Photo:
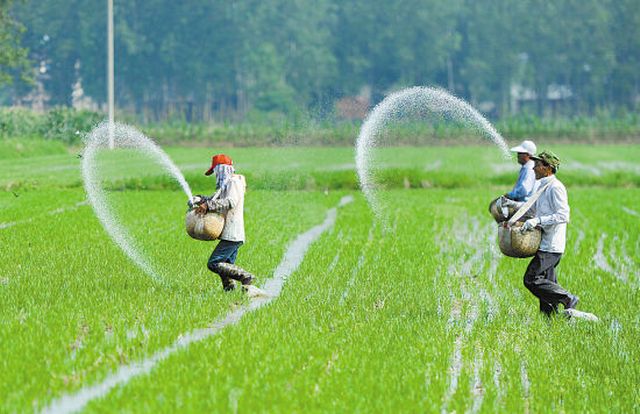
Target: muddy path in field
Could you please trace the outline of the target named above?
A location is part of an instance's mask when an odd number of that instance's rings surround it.
[[[610,238],[608,234],[603,232],[600,236],[598,240],[596,251],[593,257],[594,266],[600,269],[615,276],[619,281],[637,288],[640,283],[640,273],[637,265],[627,251],[626,245],[629,240],[629,235],[626,231],[622,231],[622,237],[616,235]],[[608,245],[608,255],[605,255],[605,244]],[[637,250],[637,242],[635,248]],[[608,238],[611,241],[607,242]]]
[[[455,335],[449,367],[447,371],[449,385],[443,396],[441,412],[449,412],[453,410],[452,401],[454,394],[468,390],[470,399],[468,405],[468,412],[480,412],[487,389],[481,377],[485,364],[486,352],[481,343],[474,336],[488,323],[495,319],[499,311],[495,297],[498,293],[494,292],[496,273],[501,255],[496,246],[497,228],[492,221],[466,216],[458,218],[454,224],[445,231],[439,232],[437,245],[443,246],[440,255],[442,262],[448,264],[438,277],[449,280],[448,291],[451,302],[451,308],[447,329]],[[498,363],[493,366],[494,374],[493,381],[499,384],[501,367]],[[460,378],[465,370],[469,373],[470,380],[469,384],[459,384]]]
[[[499,273],[500,260],[505,259],[497,246],[497,225],[491,220],[484,217],[462,215],[452,224],[439,233],[437,244],[441,246],[440,256],[445,267],[438,276],[449,281],[448,289],[451,305],[448,329],[455,337],[450,345],[451,357],[447,372],[449,384],[442,397],[441,412],[451,412],[454,408],[454,395],[467,394],[466,412],[476,413],[482,411],[484,399],[489,388],[495,396],[494,408],[501,407],[507,398],[506,391],[513,379],[504,376],[509,367],[502,366],[500,354],[505,346],[514,348],[519,356],[516,369],[520,372],[519,384],[523,411],[528,413],[531,386],[528,370],[529,363],[522,349],[526,349],[523,338],[507,333],[501,338],[487,337],[486,331],[500,318],[515,317],[516,311],[512,301],[522,302],[524,287],[513,281],[522,279],[520,274],[515,280],[512,275]],[[468,378],[468,382],[461,383],[459,378]],[[531,322],[530,318],[526,317],[523,323]]]
[[[122,386],[135,377],[150,373],[153,368],[169,356],[187,347],[192,343],[202,340],[216,334],[227,326],[237,323],[246,314],[278,298],[286,279],[299,267],[307,251],[311,246],[321,235],[334,226],[337,216],[338,208],[353,202],[353,196],[348,195],[342,198],[337,206],[328,210],[326,219],[322,223],[299,235],[289,246],[281,262],[275,270],[273,277],[264,281],[262,288],[268,295],[251,298],[247,304],[221,318],[212,326],[180,335],[174,344],[157,352],[144,360],[121,366],[116,372],[106,377],[103,381],[83,388],[74,394],[64,396],[53,401],[41,411],[44,413],[68,413],[77,411],[81,409],[94,399],[104,397],[113,388],[118,385]]]
[[[497,227],[494,222],[484,218],[463,214],[439,231],[436,244],[441,246],[440,256],[442,268],[438,273],[438,278],[447,281],[447,290],[442,293],[449,296],[450,314],[447,328],[453,339],[448,344],[451,354],[447,371],[448,385],[442,396],[441,412],[455,411],[454,400],[459,401],[459,395],[467,395],[466,412],[482,412],[484,399],[488,387],[495,397],[494,408],[499,407],[508,399],[507,390],[513,388],[513,378],[506,377],[504,372],[520,371],[519,390],[522,403],[521,410],[527,412],[531,409],[530,404],[532,384],[528,370],[534,366],[526,352],[527,348],[526,337],[518,329],[511,331],[497,330],[492,324],[496,321],[501,324],[518,318],[518,325],[533,323],[534,313],[523,308],[525,295],[529,295],[522,283],[522,274],[507,274],[499,270],[501,260],[513,260],[502,255],[497,245]],[[636,264],[628,250],[634,246],[629,234],[624,232],[613,236],[602,233],[597,238],[597,248],[592,258],[593,266],[609,273],[625,284],[635,283],[639,278]],[[574,225],[573,249],[577,250],[580,245],[591,241],[583,227]],[[516,366],[503,366],[502,352],[510,349],[516,353]],[[575,315],[591,321],[591,314]],[[461,384],[460,378],[468,378],[467,382]]]

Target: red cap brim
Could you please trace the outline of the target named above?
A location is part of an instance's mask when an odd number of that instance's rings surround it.
[[[206,174],[204,175],[208,176],[212,174],[214,169],[214,167],[212,167],[204,173]]]

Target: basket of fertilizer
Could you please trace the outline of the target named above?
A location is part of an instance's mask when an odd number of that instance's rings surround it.
[[[534,255],[539,248],[542,236],[542,232],[540,228],[536,228],[523,232],[520,229],[524,221],[519,221],[551,183],[551,181],[544,186],[525,203],[507,221],[499,222],[498,241],[501,252],[509,257],[520,258],[530,257]]]
[[[498,230],[498,238],[500,251],[507,256],[517,258],[524,258],[534,256],[540,245],[542,233],[540,229],[536,228],[523,232],[519,228],[524,224],[521,220],[511,225],[507,222],[500,223]]]
[[[498,197],[490,203],[489,211],[496,221],[496,222],[501,223],[506,221],[512,217],[515,213],[515,209],[510,206],[501,206],[501,201],[502,197]]]
[[[224,216],[223,216],[216,212],[208,212],[204,214],[198,212],[196,208],[191,208],[187,211],[185,219],[186,231],[189,236],[195,239],[203,241],[212,241],[218,239],[224,227]]]
[[[212,241],[218,239],[224,228],[225,222],[225,217],[217,212],[210,211],[202,212],[199,206],[207,201],[200,196],[196,196],[188,203],[190,207],[186,214],[185,221],[186,231],[189,236],[195,239],[203,241]],[[211,198],[215,200],[220,196],[220,190]]]

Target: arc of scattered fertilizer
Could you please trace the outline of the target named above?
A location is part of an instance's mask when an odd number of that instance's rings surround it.
[[[384,224],[381,208],[377,202],[374,193],[376,188],[371,161],[371,149],[377,142],[377,135],[382,128],[395,119],[405,109],[417,111],[425,108],[436,114],[447,114],[458,120],[463,122],[490,138],[502,151],[505,158],[510,159],[509,150],[503,138],[495,129],[481,114],[465,101],[450,94],[444,90],[436,88],[421,86],[415,86],[389,95],[370,112],[363,123],[356,142],[356,154],[355,158],[359,184],[378,220]]]
[[[147,374],[159,363],[172,354],[186,347],[190,344],[204,339],[217,333],[227,326],[237,323],[247,312],[252,311],[277,298],[288,276],[299,267],[309,247],[326,231],[334,225],[337,217],[337,208],[348,204],[353,201],[353,196],[349,195],[342,198],[336,207],[327,210],[327,217],[322,223],[299,235],[289,246],[281,262],[275,270],[272,278],[265,281],[263,287],[268,295],[254,298],[246,305],[239,308],[221,319],[211,327],[197,330],[181,336],[170,346],[161,350],[144,360],[120,367],[116,372],[110,375],[100,383],[80,389],[76,394],[64,396],[51,402],[41,413],[70,413],[80,410],[93,400],[105,396],[114,386],[125,384],[133,378],[142,375]]]
[[[118,123],[110,124],[103,122],[91,131],[85,138],[85,146],[83,154],[81,168],[87,197],[95,213],[105,230],[122,250],[147,274],[154,278],[158,278],[157,272],[146,257],[139,252],[133,239],[122,227],[109,204],[99,176],[97,172],[96,161],[98,150],[108,148],[110,134],[114,132],[115,143],[119,147],[131,148],[142,151],[156,162],[180,184],[188,199],[192,198],[191,190],[183,175],[170,158],[158,145],[132,126]]]

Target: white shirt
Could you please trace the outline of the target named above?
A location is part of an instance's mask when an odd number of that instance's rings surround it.
[[[566,232],[567,224],[570,219],[570,208],[568,202],[568,198],[565,186],[553,175],[543,178],[539,180],[540,189],[550,181],[552,181],[536,201],[529,212],[532,216],[540,219],[540,226],[542,230],[542,238],[539,249],[540,251],[556,253],[564,253],[566,242]]]
[[[220,212],[225,218],[225,224],[219,239],[230,241],[245,241],[243,214],[244,195],[246,191],[246,181],[243,175],[235,174],[216,200],[211,200],[207,202],[209,208]]]

